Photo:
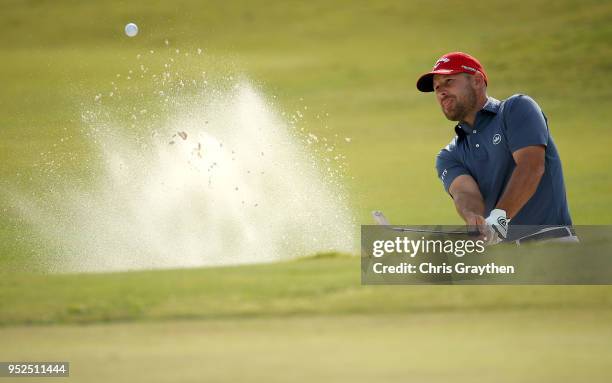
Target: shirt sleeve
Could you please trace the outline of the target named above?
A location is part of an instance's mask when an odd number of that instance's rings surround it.
[[[536,102],[528,96],[524,95],[517,95],[510,98],[508,101],[512,100],[508,110],[504,114],[506,129],[506,134],[510,151],[514,152],[522,148],[529,146],[548,145],[548,140],[549,134],[546,119],[542,111]]]
[[[436,168],[438,176],[442,182],[445,190],[449,193],[449,188],[455,178],[464,174],[468,175],[470,174],[458,157],[456,147],[456,139],[440,151],[436,158]]]

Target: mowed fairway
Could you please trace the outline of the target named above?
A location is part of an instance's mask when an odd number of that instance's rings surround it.
[[[38,276],[4,275],[0,287],[0,308],[2,316],[0,360],[70,360],[72,376],[80,381],[262,381],[359,381],[472,382],[476,378],[486,381],[515,382],[606,381],[612,361],[612,325],[612,295],[608,286],[360,286],[358,257],[331,255],[269,265],[109,274]]]
[[[202,59],[186,58],[194,74],[228,66],[252,80],[268,94],[276,96],[278,109],[291,113],[308,105],[302,126],[321,137],[350,137],[352,141],[341,148],[349,163],[347,186],[357,222],[370,223],[370,210],[383,209],[392,221],[410,224],[456,223],[460,222],[433,171],[434,155],[450,140],[452,123],[444,119],[431,95],[418,94],[413,84],[443,52],[462,50],[476,55],[488,69],[490,95],[502,99],[514,93],[527,93],[538,101],[546,113],[563,161],[571,213],[576,224],[612,224],[610,153],[612,30],[612,3],[599,1],[531,1],[527,8],[497,0],[474,4],[452,1],[434,6],[424,1],[197,2],[187,1],[74,2],[70,1],[38,2],[6,1],[0,5],[1,58],[0,117],[0,360],[70,360],[73,381],[240,381],[287,382],[291,381],[516,382],[608,381],[612,373],[612,289],[607,286],[360,286],[359,257],[334,254],[276,264],[204,269],[80,275],[50,275],[29,273],[32,248],[41,249],[34,231],[12,219],[5,192],[16,187],[26,195],[39,188],[35,166],[50,160],[40,153],[73,153],[86,160],[91,149],[81,130],[82,102],[88,103],[121,74],[136,68],[135,55],[177,48],[186,51],[205,50]],[[85,161],[68,162],[66,172],[88,178]],[[121,32],[128,21],[138,22],[141,34],[129,40]],[[128,107],[139,100],[126,91],[123,101]],[[164,54],[150,56],[151,64],[164,65]],[[151,84],[137,78],[132,79],[144,89]]]
[[[608,382],[610,370],[612,330],[609,324],[612,319],[612,311],[542,310],[513,311],[513,310],[486,312],[442,312],[413,315],[366,315],[197,321],[79,326],[66,326],[0,329],[3,345],[0,356],[4,360],[71,360],[71,380],[93,382],[166,382],[170,381],[193,382],[213,381],[218,382],[302,382],[323,381],[346,382],[491,382],[560,382],[573,381]]]

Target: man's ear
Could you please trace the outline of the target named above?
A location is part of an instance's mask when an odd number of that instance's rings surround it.
[[[485,88],[486,86],[485,82],[484,77],[481,72],[476,72],[473,76],[473,83],[476,88]]]

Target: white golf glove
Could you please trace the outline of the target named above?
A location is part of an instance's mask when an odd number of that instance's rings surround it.
[[[507,238],[508,230],[508,224],[510,220],[506,216],[506,211],[499,209],[494,209],[486,219],[486,245],[493,245],[497,244],[501,242]]]

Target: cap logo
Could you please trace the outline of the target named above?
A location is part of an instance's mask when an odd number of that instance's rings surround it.
[[[450,61],[450,59],[446,57],[442,57],[436,62],[433,68],[434,70],[442,63],[446,63]]]
[[[462,68],[466,70],[473,71],[471,72],[475,72],[478,71],[474,68],[468,66],[462,65]]]

